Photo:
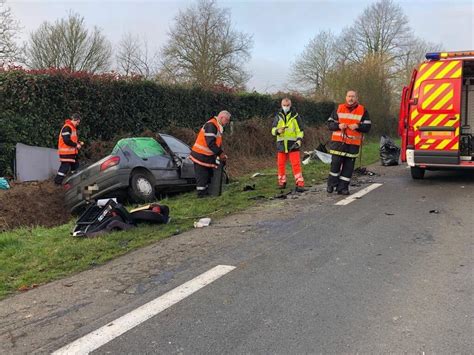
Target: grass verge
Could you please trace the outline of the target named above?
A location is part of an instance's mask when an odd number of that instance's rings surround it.
[[[275,176],[264,176],[252,179],[247,175],[226,186],[222,196],[215,198],[208,198],[205,203],[195,197],[195,193],[188,193],[160,201],[170,207],[171,223],[166,225],[142,226],[128,231],[113,233],[90,239],[78,239],[70,237],[74,222],[53,228],[22,228],[0,234],[0,299],[16,291],[24,291],[40,285],[104,263],[127,252],[193,228],[193,222],[199,218],[209,216],[215,219],[244,209],[259,203],[256,199],[251,199],[258,196],[271,197],[277,193]],[[328,174],[328,166],[318,162],[312,162],[302,168],[307,185],[321,183]],[[378,161],[378,142],[368,142],[363,146],[362,164],[367,165]],[[257,188],[253,191],[242,192],[243,187],[247,184],[255,184]],[[261,171],[270,174],[275,173],[275,168]],[[359,158],[356,165],[360,164]]]

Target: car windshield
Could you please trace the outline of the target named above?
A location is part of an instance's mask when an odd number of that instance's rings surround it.
[[[112,154],[116,154],[120,149],[127,147],[135,153],[139,157],[144,159],[149,158],[155,156],[165,155],[165,151],[163,147],[153,138],[144,137],[142,138],[130,138],[120,139],[112,150]]]
[[[190,149],[186,144],[179,140],[173,137],[166,134],[160,134],[160,135],[172,151],[177,154],[190,154]]]

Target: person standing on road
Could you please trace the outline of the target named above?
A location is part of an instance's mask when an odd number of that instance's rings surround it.
[[[74,174],[79,167],[78,158],[78,151],[82,148],[83,142],[79,142],[78,138],[77,129],[81,121],[80,114],[74,113],[71,118],[66,120],[61,130],[58,141],[58,149],[59,159],[61,163],[57,174],[54,180],[55,184],[61,185],[69,170]]]
[[[223,127],[229,123],[232,115],[227,111],[223,110],[215,117],[213,117],[206,122],[199,132],[196,140],[192,148],[190,158],[194,163],[194,170],[195,168],[197,196],[200,198],[208,196],[208,187],[214,172],[214,169],[217,168],[219,163],[227,161],[227,156],[222,149],[222,141]]]
[[[368,112],[363,106],[358,103],[357,91],[349,90],[346,94],[345,103],[339,105],[331,114],[327,122],[328,127],[332,134],[329,151],[332,155],[331,167],[328,179],[327,192],[331,193],[336,189],[338,194],[345,195],[349,195],[349,187],[355,164],[355,160],[359,153],[359,150],[362,143],[363,133],[369,132],[371,125]]]
[[[304,124],[300,115],[295,111],[289,98],[283,98],[281,102],[281,110],[276,113],[273,123],[272,130],[272,135],[276,136],[277,144],[278,187],[282,189],[286,188],[286,163],[289,158],[291,164],[296,186],[295,190],[298,192],[304,192],[304,179],[302,173],[300,155],[300,150],[304,134]]]

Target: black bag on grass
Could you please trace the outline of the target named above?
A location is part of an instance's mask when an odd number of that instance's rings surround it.
[[[381,164],[384,166],[391,166],[398,165],[399,158],[400,154],[400,148],[396,146],[393,140],[388,136],[382,134],[380,141],[380,154]]]

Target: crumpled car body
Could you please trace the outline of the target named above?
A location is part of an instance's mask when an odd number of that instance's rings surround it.
[[[156,139],[149,137],[126,138],[119,141],[113,149],[111,154],[71,176],[65,180],[64,186],[66,190],[65,197],[66,206],[74,213],[84,208],[88,200],[95,200],[101,198],[117,198],[121,200],[127,199],[137,203],[141,203],[153,201],[158,193],[168,193],[195,188],[196,183],[193,163],[189,158],[191,151],[189,146],[172,136],[165,134],[159,134]]]

